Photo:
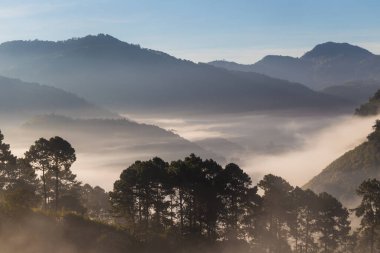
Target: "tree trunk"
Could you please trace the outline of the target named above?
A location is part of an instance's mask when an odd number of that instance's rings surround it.
[[[156,195],[155,206],[156,216],[156,220],[157,230],[161,225],[161,210],[160,206],[161,202],[159,195],[160,197],[160,192],[159,185],[156,185],[156,193],[155,191]]]
[[[56,176],[55,189],[55,209],[56,213],[58,211],[59,197],[59,171],[57,168],[56,172]]]
[[[43,166],[42,170],[42,174],[43,188],[44,200],[44,204],[43,208],[46,209],[47,205],[47,197],[46,182],[45,173],[45,169]]]
[[[179,191],[180,204],[179,202],[180,206],[180,227],[181,235],[183,235],[184,220],[183,219],[183,194],[181,188]]]
[[[370,246],[370,253],[374,253],[374,237],[375,229],[375,225],[372,225],[371,227],[371,231]]]
[[[309,220],[307,217],[306,222],[306,230],[305,234],[306,232],[305,243],[305,252],[308,253],[308,249],[309,233]]]
[[[173,209],[173,196],[171,193],[170,198],[170,212],[171,226],[175,225],[174,224]]]
[[[145,218],[145,229],[147,230],[149,227],[149,221],[150,217],[149,212],[149,205],[147,197],[146,190],[144,190],[144,198],[145,196],[144,203],[144,210],[143,210]]]
[[[138,193],[138,210],[139,226],[143,225],[142,224],[142,202],[141,191],[139,188]]]
[[[273,227],[273,216],[271,212],[270,217],[270,224],[269,231],[271,236],[274,236]],[[271,253],[275,250],[273,250],[273,246],[271,243],[269,246],[269,252]]]
[[[281,223],[279,219],[277,219],[276,227],[277,235],[277,242],[278,240],[277,248],[277,252],[280,253],[282,252],[282,247],[281,242],[282,244],[281,239],[282,239],[281,234]]]
[[[194,203],[193,196],[190,197],[189,206],[189,225],[191,233],[193,233],[193,221],[194,209],[193,205]]]

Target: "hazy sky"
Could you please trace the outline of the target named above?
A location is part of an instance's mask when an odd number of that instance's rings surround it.
[[[278,54],[299,56],[316,44],[327,41],[348,42],[366,47],[376,53],[380,54],[380,1],[376,0],[232,0],[90,0],[64,0],[60,1],[24,0],[0,0],[0,42],[18,39],[27,39],[62,40],[73,37],[79,37],[89,34],[107,33],[125,41],[167,52],[178,57],[198,61],[207,61],[215,59],[224,59],[247,63],[254,62],[266,54]]]

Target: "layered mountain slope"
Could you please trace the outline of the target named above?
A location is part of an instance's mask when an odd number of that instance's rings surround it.
[[[57,113],[75,117],[88,118],[86,117],[105,118],[117,118],[117,115],[93,105],[87,102],[87,101],[72,94],[59,89],[34,83],[27,83],[16,79],[12,79],[0,76],[0,115],[15,118],[28,116],[36,114]]]
[[[164,53],[143,48],[120,41],[108,35],[98,35],[58,42],[38,41],[16,41],[0,44],[0,73],[55,86],[80,95],[93,102],[98,103],[122,110],[143,109],[161,111],[178,111],[182,110],[203,112],[208,111],[217,112],[286,109],[308,109],[333,111],[335,108],[348,105],[343,101],[331,96],[313,91],[301,85],[253,73],[232,72],[204,64],[197,64],[175,58]]]
[[[304,84],[316,90],[352,81],[373,79],[374,80],[380,80],[380,56],[375,55],[365,49],[346,43],[327,42],[316,46],[310,51],[306,53],[301,57],[297,58],[286,56],[267,56],[253,65],[240,65],[235,63],[218,61],[209,63],[212,65],[232,70],[250,71],[264,74],[270,76]]]
[[[355,148],[349,151],[337,159],[324,169],[320,174],[316,176],[303,187],[318,192],[327,192],[333,195],[348,205],[355,204],[356,198],[356,189],[363,181],[369,178],[380,178],[380,121],[377,121],[374,127],[374,132],[368,136],[368,140]]]
[[[322,90],[322,92],[351,101],[358,106],[362,104],[367,102],[369,98],[373,96],[380,88],[380,81],[372,80],[365,80],[363,81],[354,81],[342,84],[343,85],[337,85],[326,88]]]
[[[99,158],[101,158],[103,165],[110,156],[113,164],[119,164],[119,166],[110,166],[114,169],[119,172],[125,165],[139,159],[148,159],[155,156],[158,156],[168,160],[176,160],[191,153],[195,153],[204,157],[210,157],[222,162],[224,161],[222,157],[214,154],[170,131],[165,130],[157,126],[139,123],[126,119],[74,119],[67,117],[56,115],[44,115],[35,117],[23,125],[22,132],[32,140],[41,136],[48,136],[59,135],[70,141],[78,150],[78,152]]]
[[[362,116],[372,116],[376,115],[380,113],[380,90],[378,90],[368,101],[368,102],[363,104],[358,108],[355,111],[355,115]]]

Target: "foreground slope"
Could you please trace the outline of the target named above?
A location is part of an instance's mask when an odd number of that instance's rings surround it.
[[[369,135],[367,141],[366,141],[352,150],[349,151],[337,159],[328,166],[319,174],[309,181],[304,187],[317,192],[328,192],[348,205],[355,204],[356,201],[355,196],[355,192],[359,185],[365,180],[371,178],[380,178],[380,121],[377,121],[374,127],[374,132]]]
[[[0,76],[0,115],[15,118],[29,117],[34,114],[57,113],[75,117],[83,117],[108,118],[119,117],[116,115],[89,103],[87,101],[72,94],[59,89],[34,83],[26,83],[16,79],[12,79]]]
[[[7,42],[0,45],[0,73],[46,84],[51,84],[79,95],[93,102],[109,106],[115,109],[125,110],[141,109],[161,111],[222,112],[232,112],[262,110],[293,109],[333,110],[348,104],[332,96],[313,91],[302,85],[281,80],[254,73],[231,72],[205,64],[196,64],[189,61],[181,60],[161,52],[142,48],[137,45],[128,44],[110,36],[98,35],[58,42],[42,41],[17,41]]]
[[[210,64],[215,66],[233,70],[250,71],[265,74],[270,76],[304,84],[314,89],[319,90],[330,86],[337,85],[347,82],[359,80],[380,80],[380,56],[374,54],[365,49],[346,43],[327,42],[316,46],[310,51],[306,53],[300,58],[285,56],[270,55],[265,57],[256,63],[251,65],[243,65],[230,62],[218,61],[210,62]]]
[[[13,210],[13,216],[0,209],[0,221],[3,223],[0,229],[1,235],[0,240],[2,253],[49,253],[53,252],[62,253],[97,253],[110,252],[114,253],[125,252],[142,252],[143,250],[137,241],[128,232],[109,225],[104,224],[74,215],[68,214],[58,218],[40,213],[35,213],[31,212],[24,214],[18,210]]]

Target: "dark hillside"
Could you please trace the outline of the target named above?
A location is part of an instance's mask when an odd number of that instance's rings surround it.
[[[304,187],[317,192],[328,192],[345,203],[351,205],[356,202],[357,198],[355,192],[359,185],[365,180],[371,178],[380,178],[380,121],[377,121],[373,132],[368,136],[368,140],[350,151],[344,154],[329,165],[322,172],[307,183]]]

